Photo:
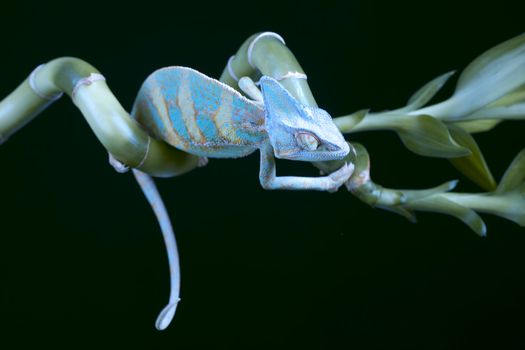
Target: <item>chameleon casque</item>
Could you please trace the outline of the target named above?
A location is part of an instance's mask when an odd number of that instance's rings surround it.
[[[525,35],[521,35],[491,49],[470,64],[460,77],[456,91],[449,100],[423,108],[452,74],[448,73],[434,79],[414,94],[404,108],[378,113],[369,113],[365,110],[334,119],[325,111],[318,108],[306,81],[306,75],[279,35],[271,32],[262,32],[249,37],[229,60],[219,81],[190,68],[170,67],[157,70],[146,79],[139,91],[130,115],[119,103],[96,68],[79,58],[62,57],[37,67],[21,85],[0,102],[0,144],[65,93],[81,111],[99,140],[108,152],[110,164],[119,172],[125,172],[131,168],[159,222],[167,250],[171,288],[169,302],[157,318],[156,327],[161,330],[166,328],[174,316],[179,299],[180,285],[179,258],[175,237],[167,212],[151,176],[166,177],[179,175],[206,164],[208,158],[239,158],[260,150],[260,184],[266,189],[335,191],[343,185],[364,203],[391,210],[414,221],[414,210],[434,211],[456,216],[481,236],[485,235],[486,226],[476,211],[499,215],[525,227],[525,149],[518,154],[498,184],[494,181],[480,151],[470,133],[490,130],[503,119],[522,119],[525,115]],[[389,189],[376,184],[370,179],[370,161],[367,151],[362,145],[345,141],[342,133],[382,129],[396,131],[406,147],[420,155],[453,159],[457,168],[486,191],[482,193],[451,193],[457,181],[450,181],[434,188],[419,190]],[[275,158],[311,162],[324,173],[318,177],[276,176]]]

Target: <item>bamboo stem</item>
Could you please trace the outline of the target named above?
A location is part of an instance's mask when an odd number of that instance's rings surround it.
[[[144,172],[158,176],[170,176],[179,174],[192,169],[196,166],[198,160],[194,157],[190,157],[160,141],[151,138],[130,116],[120,104],[108,87],[97,69],[85,61],[71,57],[61,57],[53,60],[38,68],[16,89],[0,103],[0,135],[3,140],[12,135],[35,117],[59,97],[60,92],[67,94],[81,111],[101,143],[116,159],[132,167],[136,167]]]
[[[304,71],[293,54],[288,47],[274,36],[260,36],[255,45],[253,45],[251,55],[253,67],[248,63],[248,50],[253,41],[260,35],[260,33],[251,36],[243,43],[237,52],[230,61],[230,67],[238,79],[246,75],[255,80],[262,74],[278,79],[285,76],[288,72],[296,72],[304,74]],[[280,80],[280,82],[298,101],[308,106],[317,106],[306,79],[293,77]],[[237,82],[231,75],[227,65],[221,74],[220,81],[239,90]]]

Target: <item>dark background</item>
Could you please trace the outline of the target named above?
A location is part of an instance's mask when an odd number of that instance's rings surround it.
[[[168,299],[168,273],[164,247],[155,219],[132,176],[117,174],[107,163],[107,155],[71,101],[63,98],[1,147],[0,282],[0,348],[49,347],[76,348],[86,344],[100,348],[247,349],[410,349],[525,348],[524,322],[525,230],[501,218],[485,216],[489,237],[479,238],[458,220],[440,214],[420,213],[416,226],[393,214],[367,207],[342,189],[337,194],[263,191],[258,182],[258,154],[239,160],[212,160],[207,167],[178,178],[157,181],[175,225],[182,262],[182,300],[173,323],[164,333],[155,330],[152,323]],[[464,67],[485,50],[524,31],[525,20],[518,1],[443,2],[355,1],[214,3],[170,1],[169,5],[147,1],[135,4],[80,2],[3,4],[0,95],[5,96],[39,64],[63,55],[79,56],[96,66],[106,76],[109,86],[125,107],[129,108],[144,78],[155,69],[170,65],[188,66],[218,78],[227,60],[250,34],[268,29],[280,33],[303,66],[318,104],[336,116],[364,108],[379,110],[401,107],[416,89],[439,74]],[[348,136],[365,144],[372,156],[374,180],[388,187],[424,189],[458,177],[461,191],[479,191],[444,160],[418,157],[406,150],[392,132],[376,132]],[[497,180],[523,145],[524,123],[511,121],[477,137]],[[310,164],[279,162],[279,173],[317,175]],[[452,82],[440,98],[453,90]]]

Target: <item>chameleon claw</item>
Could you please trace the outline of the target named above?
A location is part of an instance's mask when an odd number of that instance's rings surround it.
[[[175,314],[177,305],[180,300],[179,298],[175,303],[170,303],[164,307],[164,308],[160,313],[156,320],[155,325],[156,329],[160,331],[161,331],[167,328],[171,322]]]

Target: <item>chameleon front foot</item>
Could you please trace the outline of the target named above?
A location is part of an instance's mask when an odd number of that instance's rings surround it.
[[[266,174],[264,168],[260,177],[260,182],[264,189],[273,190],[277,189],[286,190],[314,190],[331,192],[331,193],[335,192],[352,176],[354,169],[354,164],[344,164],[341,168],[327,176],[317,177],[278,176],[276,177],[274,173]]]
[[[325,176],[331,180],[327,189],[327,191],[331,193],[335,192],[344,184],[348,181],[353,174],[355,167],[353,163],[345,163],[341,168],[327,176]]]

